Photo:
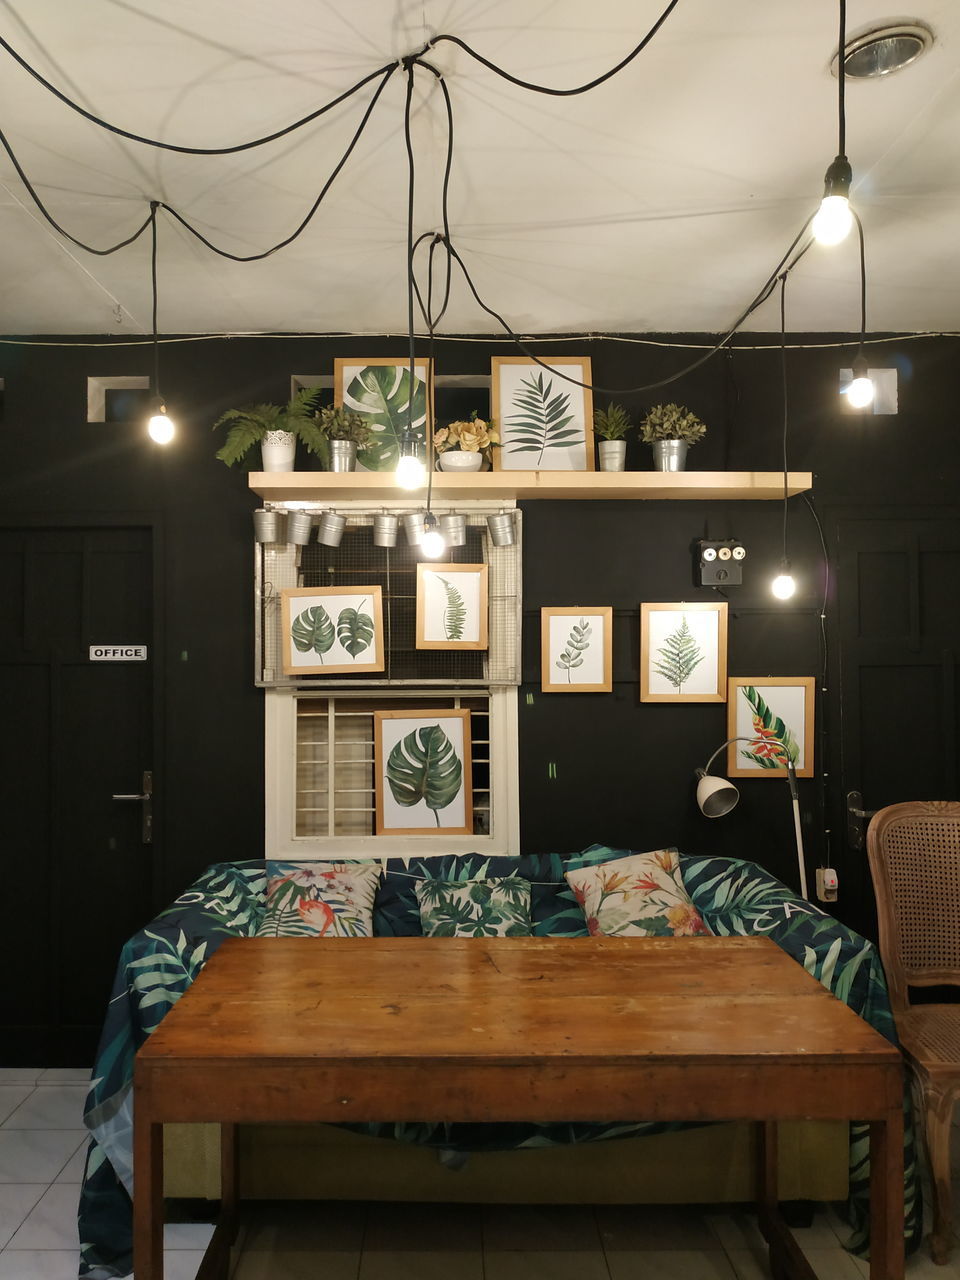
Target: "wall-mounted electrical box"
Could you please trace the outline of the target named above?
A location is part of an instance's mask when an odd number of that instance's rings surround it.
[[[742,565],[746,555],[746,548],[736,539],[725,540],[701,540],[696,543],[697,557],[697,570],[699,585],[708,586],[729,586],[742,584]]]

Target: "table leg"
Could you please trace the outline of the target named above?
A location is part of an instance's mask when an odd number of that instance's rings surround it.
[[[903,1185],[904,1180],[903,1151],[904,1138],[902,1110],[897,1109],[889,1113],[887,1120],[871,1122],[869,1142],[870,1168],[870,1280],[901,1280],[904,1275],[904,1218]]]
[[[768,1246],[771,1276],[776,1280],[816,1280],[815,1275],[783,1218],[779,1206],[778,1171],[778,1126],[776,1121],[764,1121],[757,1124],[758,1151],[757,1190],[758,1220],[761,1232]]]
[[[134,1273],[138,1280],[163,1280],[163,1125],[150,1121],[144,1097],[138,1093],[135,1100],[133,1149],[134,1165],[133,1228]]]
[[[220,1210],[214,1230],[196,1275],[196,1280],[227,1280],[231,1267],[231,1248],[238,1235],[237,1158],[236,1125],[223,1122],[220,1126]]]

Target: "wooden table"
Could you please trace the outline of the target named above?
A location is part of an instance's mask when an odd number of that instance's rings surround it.
[[[686,1121],[751,1120],[760,1122],[758,1204],[775,1276],[814,1276],[777,1211],[775,1121],[802,1117],[869,1121],[871,1150],[871,1278],[897,1280],[903,1275],[903,1076],[898,1051],[766,938],[626,939],[468,939],[396,938],[328,940],[298,939],[228,939],[138,1053],[135,1066],[134,1253],[136,1280],[162,1280],[162,1123],[221,1122],[224,1207],[200,1276],[222,1276],[236,1225],[235,1125],[240,1122],[421,1121]]]

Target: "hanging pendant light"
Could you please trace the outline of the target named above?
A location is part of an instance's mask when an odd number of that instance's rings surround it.
[[[165,402],[160,390],[159,373],[157,253],[157,223],[156,219],[159,202],[151,200],[151,234],[152,240],[151,257],[152,314],[153,370],[153,411],[147,423],[148,436],[157,443],[163,445],[170,444],[176,433],[176,426],[167,414]]]
[[[853,224],[853,217],[849,202],[849,193],[852,180],[852,169],[845,153],[845,71],[841,61],[838,71],[838,144],[836,156],[826,171],[824,183],[824,193],[820,208],[813,220],[811,230],[816,240],[822,245],[834,245],[841,242],[848,234]],[[839,38],[838,49],[842,52],[845,47],[846,21],[846,0],[839,0]]]
[[[433,513],[428,511],[424,517],[423,532],[419,544],[423,555],[430,559],[438,559],[446,549],[446,541],[443,535],[439,530],[437,518]]]
[[[852,363],[852,380],[845,388],[844,393],[850,406],[854,408],[865,408],[872,404],[875,396],[875,388],[873,380],[869,377],[869,367],[866,357],[861,352],[854,359]]]

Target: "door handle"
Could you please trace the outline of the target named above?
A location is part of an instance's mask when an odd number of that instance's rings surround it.
[[[142,843],[147,844],[152,843],[152,797],[153,791],[152,770],[145,770],[142,775],[142,794],[113,794],[112,799],[116,801],[136,801],[141,803],[142,809]]]
[[[864,809],[862,794],[858,791],[849,791],[846,796],[847,822],[847,830],[848,842],[852,848],[858,850],[863,848],[864,842],[864,829],[863,820],[872,818],[877,811]]]

